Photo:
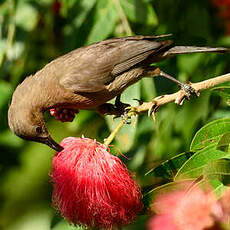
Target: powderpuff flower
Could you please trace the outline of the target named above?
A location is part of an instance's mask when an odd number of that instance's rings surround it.
[[[165,223],[164,230],[200,230],[205,229],[211,227],[215,224],[215,220],[213,217],[217,212],[219,207],[216,202],[216,198],[213,194],[204,192],[204,191],[197,187],[188,190],[184,189],[179,190],[166,194],[158,196],[158,197],[154,203],[154,208],[157,214],[150,220],[147,226],[149,230],[162,230],[162,223]]]
[[[53,203],[64,217],[73,224],[80,224],[93,227],[112,229],[114,225],[120,227],[123,225],[129,224],[137,215],[141,210],[143,206],[141,200],[141,190],[137,183],[132,178],[128,170],[118,157],[111,155],[107,150],[107,146],[100,144],[94,140],[86,138],[81,138],[67,137],[61,142],[61,146],[64,148],[61,152],[57,152],[52,161],[52,171],[51,176],[54,188],[53,193]]]

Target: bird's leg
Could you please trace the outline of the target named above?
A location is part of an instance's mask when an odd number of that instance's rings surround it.
[[[154,77],[157,76],[161,76],[166,78],[178,84],[181,89],[185,91],[186,94],[184,99],[189,99],[191,95],[199,96],[199,92],[196,91],[189,83],[187,84],[180,81],[168,74],[160,70],[159,68],[149,66],[145,71],[145,74],[148,76]]]
[[[76,109],[64,108],[51,108],[50,110],[50,114],[56,118],[54,119],[64,122],[72,122],[75,116],[75,114],[79,113],[80,112]]]
[[[178,80],[177,79],[162,71],[160,72],[160,76],[162,76],[178,84],[180,88],[186,92],[187,94],[187,98],[188,100],[190,96],[193,95],[197,96],[198,98],[199,94],[193,87],[192,88],[190,84],[183,83]]]
[[[120,100],[121,95],[118,95],[115,100],[115,107],[119,110],[123,112],[124,112],[125,108],[131,105],[124,103],[123,104]]]
[[[123,103],[120,100],[120,96],[119,94],[116,98],[115,103],[114,105],[110,103],[106,103],[99,106],[97,109],[101,114],[106,115],[116,115],[114,116],[119,117],[124,114],[126,106],[127,107],[131,105]]]

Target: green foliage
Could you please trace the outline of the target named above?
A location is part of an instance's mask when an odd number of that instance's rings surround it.
[[[230,46],[230,38],[226,37],[217,17],[213,13],[212,1],[189,1],[118,0],[2,0],[0,4],[0,151],[1,155],[0,166],[0,229],[7,230],[15,229],[20,230],[32,229],[47,230],[51,229],[58,230],[82,229],[79,227],[74,227],[56,217],[56,213],[51,207],[52,187],[49,182],[50,165],[53,152],[47,147],[40,144],[24,141],[12,134],[9,130],[7,122],[7,112],[13,90],[25,77],[36,72],[54,58],[78,47],[111,37],[138,34],[150,35],[174,33],[175,44],[190,45]],[[113,148],[115,152],[121,151],[126,157],[120,157],[130,169],[135,170],[137,179],[143,187],[143,192],[147,191],[144,199],[146,204],[151,202],[155,195],[174,188],[179,179],[191,180],[195,178],[202,183],[208,181],[219,196],[229,183],[229,154],[230,132],[229,101],[230,95],[229,84],[224,84],[201,94],[201,98],[193,98],[181,107],[171,104],[162,107],[156,115],[156,122],[145,114],[141,115],[130,125],[125,125],[116,137]],[[158,64],[163,70],[185,82],[189,81],[196,82],[229,72],[230,55],[218,54],[196,54],[192,55],[182,55]],[[54,138],[59,141],[68,136],[84,136],[96,139],[101,142],[105,139],[120,120],[113,120],[111,116],[105,118],[93,112],[87,111],[81,111],[71,124],[63,124],[54,120],[47,114],[48,127]],[[125,91],[122,97],[122,102],[137,105],[133,98],[148,101],[159,95],[172,93],[178,90],[177,86],[166,80],[159,77],[154,80],[150,78],[143,79]],[[123,229],[144,229],[147,217],[144,212],[134,224]]]

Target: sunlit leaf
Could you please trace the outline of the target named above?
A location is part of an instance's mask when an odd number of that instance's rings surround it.
[[[203,171],[207,164],[213,160],[214,160],[229,156],[226,153],[215,149],[215,145],[213,144],[214,145],[209,145],[209,146],[201,150],[196,152],[193,156],[188,159],[178,171],[174,178],[174,180],[178,180],[190,178],[196,178],[203,174]]]
[[[229,185],[230,183],[230,159],[224,158],[225,159],[220,159],[209,162],[205,167],[203,173],[206,178],[213,180],[219,181],[223,184],[225,185]]]
[[[15,19],[16,25],[20,26],[21,27],[27,31],[31,31],[36,25],[38,21],[38,13],[35,8],[34,8],[30,5],[29,4],[24,2],[25,1],[19,1],[18,7],[16,13]]]
[[[135,21],[136,19],[136,6],[135,1],[131,0],[120,0],[120,3],[127,17],[130,21]]]
[[[227,153],[229,151],[230,137],[230,132],[228,132],[224,134],[223,135],[217,145],[217,149],[223,151]]]
[[[97,1],[97,5],[95,15],[95,24],[94,24],[92,29],[89,34],[87,43],[91,43],[105,39],[105,38],[111,34],[114,29],[116,23],[118,18],[118,14],[117,13],[116,8],[113,1],[101,0],[99,1]]]
[[[192,141],[190,148],[191,151],[196,151],[196,150],[204,148],[210,145],[217,144],[224,133],[229,132],[230,132],[230,120],[229,118],[225,118],[223,119],[216,120],[214,121],[209,123],[201,128],[195,135]]]

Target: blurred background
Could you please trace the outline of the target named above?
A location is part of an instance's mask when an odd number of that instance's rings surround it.
[[[0,230],[46,230],[51,229],[58,230],[77,229],[60,218],[51,206],[52,187],[49,177],[51,162],[54,151],[43,145],[22,140],[11,133],[7,123],[7,112],[12,93],[17,85],[27,76],[36,72],[53,59],[74,49],[106,38],[140,34],[145,35],[156,35],[172,33],[175,44],[186,45],[221,46],[230,47],[230,2],[226,0],[192,0],[188,1],[178,0],[73,0],[0,0],[0,155]],[[189,150],[189,145],[194,134],[201,126],[212,120],[229,116],[229,106],[210,90],[201,94],[200,98],[191,100],[180,107],[172,103],[162,107],[156,117],[155,122],[145,114],[139,116],[138,122],[124,126],[114,142],[113,151],[122,152],[127,158],[120,156],[130,170],[134,171],[137,179],[144,189],[163,183],[162,179],[156,178],[147,178],[143,175],[151,168],[175,155]],[[194,54],[192,55],[182,55],[163,62],[158,65],[166,72],[177,77],[182,81],[199,81],[230,72],[230,55],[214,54]],[[108,117],[103,117],[94,112],[86,111],[81,111],[72,123],[62,123],[54,120],[50,115],[46,114],[49,129],[55,140],[59,141],[68,136],[83,136],[96,139],[102,143],[119,121]],[[158,95],[175,92],[179,88],[167,80],[159,78],[153,79],[144,79],[126,90],[122,97],[122,102],[136,105],[135,98],[148,101]],[[144,229],[146,216],[141,214],[137,222],[123,229]]]

